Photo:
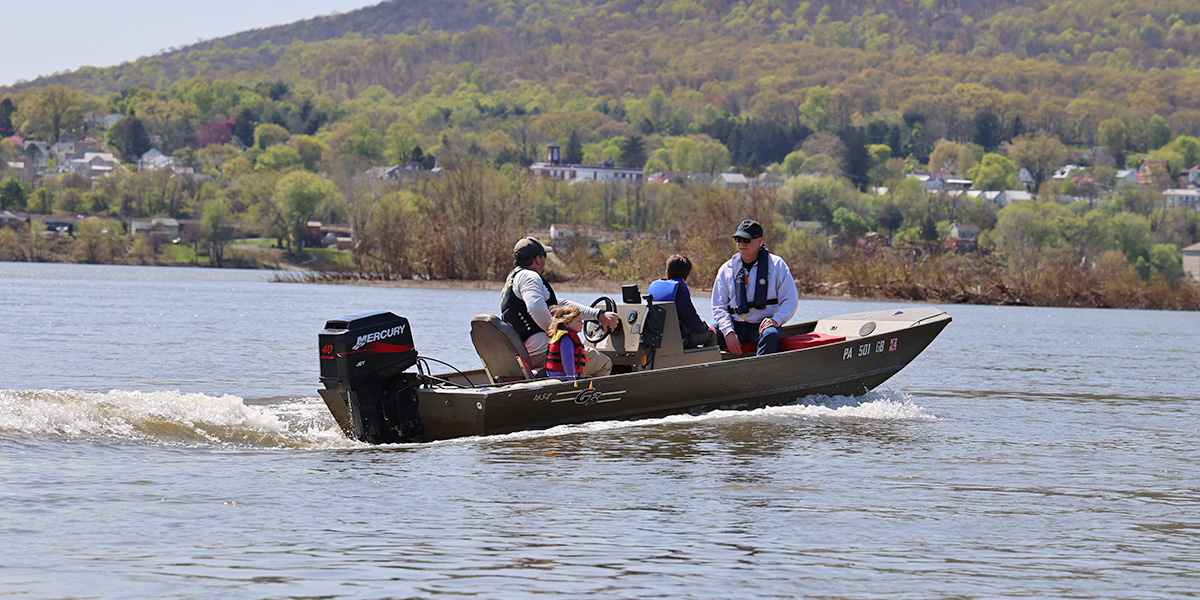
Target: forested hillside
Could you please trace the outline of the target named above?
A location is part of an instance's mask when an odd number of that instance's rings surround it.
[[[1195,212],[1163,205],[1162,192],[1200,158],[1200,3],[1180,0],[742,0],[467,0],[428,2],[394,0],[357,11],[237,34],[109,68],[87,68],[0,89],[0,132],[47,143],[95,136],[130,167],[94,184],[74,176],[24,178],[17,194],[23,209],[126,219],[158,215],[198,220],[221,214],[241,232],[278,238],[289,250],[300,245],[302,218],[320,213],[326,221],[351,222],[361,239],[354,256],[355,269],[395,276],[495,278],[504,272],[504,241],[519,232],[557,222],[628,232],[671,232],[702,262],[724,255],[725,224],[750,211],[776,229],[777,247],[818,266],[837,261],[807,233],[787,230],[787,224],[813,220],[851,240],[872,228],[928,250],[955,220],[980,225],[993,281],[1008,276],[1019,262],[1027,285],[1064,279],[1041,270],[1048,258],[1093,276],[1100,254],[1117,252],[1102,264],[1174,285],[1181,278],[1178,249],[1200,240]],[[767,197],[739,197],[704,187],[650,185],[636,190],[532,184],[523,168],[542,157],[548,142],[562,143],[572,163],[609,161],[654,172],[775,174],[788,182]],[[1018,189],[1017,168],[1028,169],[1040,198],[1079,197],[1081,206],[1000,207],[927,193],[904,175],[917,168],[969,176],[978,190]],[[475,179],[429,178],[382,193],[362,183],[367,168],[391,165],[427,169],[436,164]],[[639,265],[627,249],[609,249],[608,263],[573,262],[574,275],[640,276],[659,267]],[[464,233],[435,260],[414,254],[402,241],[447,228]],[[152,147],[202,176],[183,181],[133,166]],[[1154,160],[1143,185],[1122,186],[1115,173]],[[1070,160],[1086,166],[1074,178],[1051,181],[1050,174]],[[1011,280],[1002,287],[1013,301],[1030,301]],[[22,152],[0,140],[0,155],[12,162]],[[837,276],[812,268],[813,286]],[[882,196],[863,193],[871,185],[891,190]],[[39,256],[37,250],[12,250],[10,256]],[[475,204],[459,206],[466,189]],[[221,229],[209,224],[210,244]],[[116,114],[104,125],[94,117]]]

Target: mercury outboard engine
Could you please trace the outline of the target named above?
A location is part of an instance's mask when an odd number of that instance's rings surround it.
[[[326,389],[318,390],[339,425],[350,436],[365,442],[375,444],[419,441],[424,431],[418,412],[417,375],[404,372],[418,361],[408,320],[388,312],[376,312],[327,321],[324,331],[319,334],[320,378]]]

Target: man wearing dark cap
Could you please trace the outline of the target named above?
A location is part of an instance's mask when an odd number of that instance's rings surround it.
[[[789,268],[783,259],[769,252],[764,245],[762,225],[752,220],[744,220],[733,235],[739,252],[720,267],[712,290],[712,310],[716,326],[723,337],[721,347],[735,354],[741,354],[742,342],[755,345],[757,356],[778,351],[780,329],[794,314],[798,305],[797,289]]]
[[[585,320],[597,320],[608,330],[615,329],[619,325],[618,315],[567,300],[558,300],[551,287],[542,277],[547,262],[547,253],[554,252],[552,248],[543,245],[537,238],[525,237],[518,241],[513,250],[514,268],[507,277],[502,293],[501,306],[501,318],[512,326],[523,341],[535,369],[540,368],[544,365],[550,339],[546,332],[551,322],[550,307],[562,304],[578,306]],[[611,370],[611,359],[593,348],[585,346],[584,352],[587,362],[581,373],[581,377],[607,376]]]

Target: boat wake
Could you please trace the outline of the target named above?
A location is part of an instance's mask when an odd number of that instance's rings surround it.
[[[66,390],[0,390],[0,435],[7,436],[185,447],[244,448],[352,448],[368,446],[344,437],[320,398],[274,398],[247,400],[233,395],[218,396],[176,391],[141,392],[116,390],[103,393]],[[710,422],[725,419],[796,418],[906,421],[937,419],[904,393],[880,389],[860,396],[810,396],[788,405],[749,410],[718,410],[696,415],[681,415],[632,421],[603,421],[486,437],[497,440],[528,439],[645,426]],[[476,437],[432,443],[460,443],[483,439]]]
[[[344,438],[322,401],[316,398],[280,398],[249,400],[230,395],[217,396],[176,391],[141,392],[116,390],[104,393],[49,390],[0,390],[0,435],[11,436],[189,447],[299,448],[357,447],[361,444]]]

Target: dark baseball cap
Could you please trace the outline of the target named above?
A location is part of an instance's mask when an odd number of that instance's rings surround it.
[[[732,237],[748,240],[763,237],[763,228],[757,221],[751,220],[744,220],[738,227]]]
[[[542,244],[537,238],[531,237],[526,237],[519,240],[514,247],[513,254],[515,260],[530,260],[548,253],[553,252],[553,248]]]

